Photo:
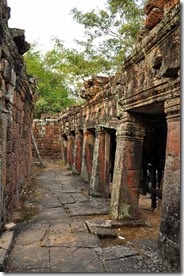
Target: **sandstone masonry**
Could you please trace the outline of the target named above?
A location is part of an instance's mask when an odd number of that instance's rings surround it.
[[[34,138],[37,144],[37,146],[39,150],[39,153],[43,159],[48,157],[53,159],[61,158],[61,142],[60,131],[60,127],[58,123],[58,119],[50,118],[43,118],[41,119],[34,119],[33,121],[33,125],[32,127],[34,135]],[[37,153],[34,147],[33,148],[33,157],[38,158]]]
[[[162,209],[160,231],[158,239],[162,255],[173,264],[179,265],[180,259],[180,125],[180,46],[180,19],[179,15],[180,9],[178,1],[160,0],[155,1],[149,0],[145,7],[145,24],[139,33],[133,54],[125,61],[121,72],[110,79],[98,76],[85,82],[80,95],[87,101],[81,106],[72,108],[62,113],[59,119],[61,130],[61,153],[63,162],[74,171],[79,173],[83,179],[89,183],[89,194],[93,196],[106,197],[111,196],[110,216],[114,219],[136,219],[139,215],[138,201],[140,192],[144,195],[149,171],[152,183],[151,190],[152,198],[151,207],[156,209],[156,196],[162,197]]]
[[[8,26],[8,20],[10,16],[10,9],[7,5],[7,0],[1,0],[0,3],[0,230],[4,224],[11,219],[13,208],[15,207],[20,195],[21,190],[25,182],[28,178],[31,172],[32,160],[31,133],[33,106],[33,94],[35,90],[35,81],[32,77],[27,75],[23,58],[23,54],[29,49],[29,45],[25,40],[24,31],[19,29],[10,29]]]

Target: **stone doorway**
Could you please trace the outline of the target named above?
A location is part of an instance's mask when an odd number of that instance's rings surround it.
[[[165,114],[161,113],[162,114],[146,114],[142,115],[142,119],[145,129],[145,134],[143,142],[142,159],[142,168],[140,184],[140,194],[144,195],[144,196],[148,195],[150,198],[150,205],[152,210],[157,209],[157,204],[162,198],[162,194],[165,160],[166,146],[167,130],[167,126]]]
[[[105,144],[105,160],[106,174],[106,178],[107,196],[110,197],[111,197],[111,189],[113,180],[114,170],[115,159],[116,147],[116,130],[114,129],[105,129],[105,137],[106,135]]]

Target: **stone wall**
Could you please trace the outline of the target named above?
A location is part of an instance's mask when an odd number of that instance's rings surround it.
[[[23,30],[15,29],[10,29],[8,26],[8,20],[10,16],[10,9],[7,5],[7,2],[4,0],[0,2],[0,85],[0,229],[3,224],[11,219],[12,214],[20,195],[20,191],[30,175],[32,163],[31,138],[31,131],[33,107],[33,93],[35,89],[35,81],[32,77],[27,75],[23,58],[23,54],[29,49],[29,44],[25,41],[24,32]]]
[[[53,159],[57,158],[61,158],[61,146],[60,127],[57,119],[52,119],[46,118],[44,119],[34,119],[33,122],[32,128],[35,140],[41,157],[42,158],[48,157]],[[33,156],[35,159],[38,158],[37,153],[34,147],[33,148]]]
[[[144,27],[140,30],[133,54],[126,59],[121,72],[111,78],[96,77],[85,82],[80,95],[86,100],[84,105],[71,108],[61,114],[59,119],[61,128],[61,151],[63,161],[89,183],[89,195],[107,197],[111,194],[110,216],[114,219],[135,219],[139,217],[139,203],[140,188],[144,183],[145,159],[148,165],[151,161],[154,176],[152,182],[152,198],[151,207],[156,209],[156,196],[162,194],[162,209],[160,231],[158,239],[162,256],[167,259],[174,265],[179,265],[180,243],[180,171],[179,167],[180,153],[180,56],[180,6],[177,0],[149,0],[145,7],[146,18]],[[160,178],[156,180],[156,169]]]

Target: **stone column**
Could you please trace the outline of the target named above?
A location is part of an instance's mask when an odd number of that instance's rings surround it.
[[[178,98],[167,100],[164,105],[167,116],[167,134],[166,157],[164,175],[163,191],[162,200],[162,210],[160,230],[159,237],[159,247],[163,256],[168,259],[174,264],[179,265],[180,259],[180,98]]]
[[[79,131],[76,131],[75,137],[74,152],[74,157],[73,168],[72,168],[74,172],[76,172],[80,174],[81,173],[82,163],[82,157],[83,141],[83,132],[81,130],[77,130]]]
[[[74,155],[74,146],[75,136],[74,134],[70,132],[67,136],[67,166],[72,169],[73,165]]]
[[[63,162],[63,165],[66,166],[67,164],[67,138],[63,137],[61,137],[61,158]]]
[[[95,134],[96,136],[95,141],[93,158],[92,169],[92,173],[90,181],[90,187],[89,194],[93,196],[100,197],[106,197],[107,195],[106,181],[105,158],[105,134],[104,130],[100,127],[99,126],[96,130]]]
[[[91,131],[86,129],[84,131],[83,143],[82,156],[82,161],[81,176],[85,181],[89,182],[91,177],[92,169],[93,152],[94,150],[95,137]]]
[[[138,217],[138,207],[139,189],[141,168],[142,154],[143,139],[145,134],[143,127],[131,116],[127,113],[124,112],[124,117],[121,124],[117,130],[117,143],[115,161],[114,174],[112,186],[111,201],[110,212],[110,216],[114,219],[134,219]]]

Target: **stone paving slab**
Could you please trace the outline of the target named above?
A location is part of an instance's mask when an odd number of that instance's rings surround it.
[[[110,260],[114,260],[118,259],[132,256],[140,254],[136,250],[130,247],[126,246],[115,245],[117,246],[102,247],[94,248],[94,250],[98,256],[99,256],[100,260],[105,261]]]
[[[134,273],[147,272],[151,272],[147,266],[145,261],[142,256],[137,255],[139,256],[131,256],[127,258],[123,258],[119,259],[104,261],[103,264],[105,269],[107,273]]]
[[[68,258],[76,249],[75,247],[70,248],[64,247],[50,247],[50,260],[51,272],[60,272],[63,265],[67,260]]]
[[[61,189],[62,191],[62,182],[59,180],[49,180],[51,179],[47,180],[45,179],[37,180],[36,178],[36,181],[39,186],[43,186],[44,184],[44,189],[48,189],[48,190],[52,191],[52,189]]]
[[[58,197],[62,205],[63,204],[71,204],[76,202],[72,196],[73,195],[71,195],[68,193],[63,193]]]
[[[97,256],[93,250],[88,248],[79,248],[74,250],[70,249],[69,249],[66,254],[66,251],[63,252],[63,248],[51,248],[50,257],[51,255],[51,272],[57,272],[84,273],[85,273],[105,272],[105,271],[102,265]]]
[[[67,206],[65,206],[68,210],[71,216],[85,215],[89,215],[108,214],[109,212],[109,204],[102,199],[91,199],[91,198],[83,202],[71,204],[67,204]]]
[[[89,248],[98,247],[100,243],[100,242],[99,238],[95,235],[88,233],[83,233],[81,236],[81,233],[66,233],[57,232],[53,235],[52,236],[52,232],[48,231],[48,232],[41,243],[41,246],[46,247],[51,247],[55,246],[56,247],[80,247]]]
[[[19,233],[30,230],[35,230],[40,229],[45,230],[43,229],[47,230],[49,228],[50,224],[49,222],[45,223],[44,222],[40,222],[36,223],[32,221],[25,221],[27,222],[20,223],[18,227],[19,231]]]
[[[57,223],[59,224],[54,224],[50,226],[47,232],[47,235],[49,235],[62,234],[63,236],[63,233],[68,232],[66,233],[71,232],[71,227],[70,223]]]
[[[79,190],[75,188],[75,186],[67,182],[64,183],[63,182],[61,186],[62,190],[76,190],[78,193]]]
[[[74,197],[75,202],[79,202],[80,203],[87,200],[88,198],[88,196],[82,193],[75,193],[73,194],[72,195],[73,199]]]
[[[52,170],[48,170],[46,171],[38,173],[40,174],[35,175],[35,178],[38,180],[42,179],[51,180],[53,181],[54,178],[55,180],[56,172]]]
[[[60,191],[63,193],[61,194],[66,193],[70,194],[68,193],[72,194],[75,193],[79,193],[79,190],[75,189],[70,189],[72,190],[66,189],[67,190],[64,189]]]
[[[41,221],[39,220],[44,221],[44,220],[47,221],[56,219],[60,219],[63,218],[63,219],[68,217],[64,209],[62,208],[64,207],[57,207],[59,208],[55,208],[43,209],[42,212],[34,217],[34,220]]]
[[[43,270],[49,270],[49,249],[38,246],[33,245],[29,245],[25,246],[17,245],[17,246],[13,248],[9,262],[9,272],[13,271],[14,272],[28,272],[31,270],[36,270],[34,269]]]
[[[48,229],[49,228],[40,228],[40,229],[21,231],[18,236],[19,237],[15,238],[15,242],[13,242],[17,245],[37,245],[39,246],[41,241],[42,241]]]
[[[43,222],[43,224],[49,223],[50,224],[54,224],[63,223],[63,221],[66,223],[71,223],[72,221],[71,217],[69,217],[66,213],[62,213],[59,217],[60,218],[55,218],[49,217],[48,220],[46,216],[37,216],[30,221],[33,223],[37,223],[41,224],[39,223]]]
[[[72,234],[74,232],[87,232],[88,234],[88,230],[86,224],[83,222],[73,222],[75,223],[71,223],[71,230]]]
[[[45,208],[51,208],[62,207],[62,205],[58,198],[59,197],[48,197],[50,198],[45,198],[41,203],[42,207]]]

